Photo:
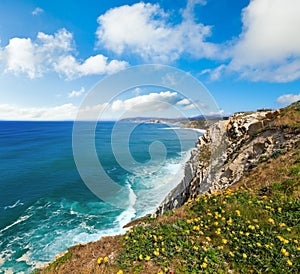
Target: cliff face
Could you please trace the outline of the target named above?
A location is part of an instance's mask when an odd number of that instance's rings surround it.
[[[275,158],[282,154],[286,153],[300,141],[300,101],[284,109],[275,111],[261,111],[250,113],[238,113],[232,116],[227,120],[218,122],[212,125],[207,131],[204,136],[201,136],[191,154],[191,159],[185,164],[185,176],[175,189],[173,189],[156,210],[153,216],[162,215],[165,211],[180,207],[190,198],[194,198],[201,193],[211,193],[219,190],[223,190],[236,183],[251,170],[256,168],[260,163],[266,161],[270,158]]]

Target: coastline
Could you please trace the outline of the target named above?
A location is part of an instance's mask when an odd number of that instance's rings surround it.
[[[194,174],[193,171],[191,174],[191,164],[195,156],[196,156],[195,151],[197,151],[197,146],[199,138],[207,131],[203,129],[191,128],[183,128],[179,127],[175,129],[182,130],[180,129],[188,130],[192,130],[202,134],[196,138],[194,147],[185,152],[186,155],[184,156],[182,162],[179,164],[181,165],[180,170],[175,174],[178,175],[178,180],[174,187],[171,189],[157,205],[156,207],[143,215],[136,218],[133,218],[130,222],[122,224],[119,231],[111,233],[101,235],[97,240],[83,244],[83,245],[87,245],[94,242],[97,242],[106,237],[111,237],[124,235],[131,227],[139,224],[150,217],[151,218],[155,218],[155,213],[161,205],[165,204],[166,200],[170,199],[174,196],[174,192],[180,194],[183,188],[184,188],[190,183],[189,180],[191,180]],[[44,268],[48,266],[52,261],[47,262],[36,262],[35,265],[39,268]],[[63,256],[68,252],[69,246],[68,249],[61,252],[56,255],[53,260],[54,261]]]
[[[223,200],[222,191],[229,188],[243,191],[251,188],[251,184],[246,185],[247,180],[250,173],[252,179],[257,179],[257,174],[265,178],[265,165],[270,166],[270,180],[273,180],[273,162],[278,164],[278,172],[281,172],[281,158],[295,164],[291,157],[286,157],[286,152],[290,152],[294,155],[299,155],[298,147],[300,139],[299,130],[295,131],[293,125],[287,124],[286,128],[282,130],[281,124],[291,123],[286,114],[280,115],[281,111],[246,113],[233,115],[228,121],[221,121],[211,126],[204,136],[200,137],[191,152],[189,160],[185,163],[184,170],[185,177],[180,182],[167,196],[152,216],[146,215],[127,224],[124,228],[131,228],[132,230],[126,239],[129,246],[126,254],[132,254],[131,239],[136,239],[137,244],[132,246],[136,249],[131,261],[144,267],[149,267],[149,262],[138,258],[148,250],[141,249],[145,239],[151,248],[151,252],[156,249],[156,239],[154,245],[151,239],[145,238],[145,231],[149,231],[150,235],[158,235],[164,243],[168,233],[164,233],[165,225],[170,229],[181,229],[181,222],[177,223],[184,216],[185,202],[188,201],[187,207],[202,200],[200,194],[210,194],[204,197],[214,197],[212,202],[217,202],[215,198],[219,195],[223,206],[227,207]],[[90,255],[90,247],[95,243],[90,243],[85,246],[79,246],[77,250]],[[115,250],[107,250],[99,256],[115,256]],[[173,248],[176,254],[176,241],[182,243],[181,237],[171,240],[175,243]],[[97,246],[104,245],[107,238],[102,238],[97,242]],[[183,208],[162,216],[165,211],[181,207]],[[252,182],[254,187],[263,187],[258,180]],[[187,246],[185,257],[190,255],[190,246]],[[228,211],[223,211],[232,217],[232,211],[229,206]],[[172,267],[176,265],[171,257],[169,262]],[[162,221],[163,225],[159,227],[161,231],[157,231],[158,226]],[[261,162],[262,157],[270,160]],[[215,245],[219,247],[220,242],[216,241]],[[235,211],[241,214],[242,209]],[[255,172],[251,172],[259,164]],[[248,213],[248,205],[246,201],[246,209]],[[184,220],[182,228],[186,228]],[[282,176],[283,184],[286,177]],[[206,231],[211,232],[209,226]],[[93,265],[97,265],[95,258]],[[209,205],[216,207],[215,203]],[[74,262],[74,267],[79,264]],[[287,174],[295,176],[291,172]],[[238,187],[232,185],[238,183]],[[114,263],[114,257],[112,257],[112,263]],[[109,264],[102,267],[110,267]],[[260,200],[261,195],[257,194]],[[191,262],[195,261],[192,257]],[[153,221],[153,227],[150,226]],[[69,251],[70,255],[73,249]],[[154,217],[151,221],[150,217]]]

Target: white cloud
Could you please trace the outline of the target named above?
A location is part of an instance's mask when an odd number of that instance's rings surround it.
[[[104,115],[101,116],[101,119],[106,119],[114,120],[115,118],[111,113],[109,110],[110,110],[110,104],[107,102],[105,102],[105,103],[87,106],[79,108],[78,112],[79,116],[76,118],[79,120],[97,120],[99,115],[103,112],[105,112]]]
[[[77,112],[77,107],[72,104],[66,104],[58,106],[45,108],[21,108],[13,105],[3,104],[0,107],[0,120],[70,120],[74,119]]]
[[[68,92],[68,97],[71,98],[78,97],[84,94],[85,90],[84,86],[83,88],[82,86],[81,89],[77,91],[75,90],[74,90],[69,93]]]
[[[194,104],[189,104],[184,106],[183,106],[182,110],[191,110],[196,109],[196,105]]]
[[[6,72],[10,71],[15,73],[20,72],[26,73],[30,78],[34,78],[38,73],[38,68],[36,65],[36,57],[34,53],[34,46],[32,43],[31,39],[27,38],[14,38],[9,40],[9,44],[5,48],[3,52],[2,57],[6,62]]]
[[[300,77],[300,37],[299,33],[300,19],[299,13],[300,9],[300,0],[252,0],[248,6],[244,9],[242,14],[243,30],[237,42],[233,48],[232,59],[227,69],[240,73],[241,77],[257,81],[263,80],[277,82],[285,82],[292,81]]]
[[[108,58],[100,54],[90,57],[80,64],[72,55],[67,55],[60,58],[57,63],[54,64],[55,71],[65,76],[69,79],[90,75],[103,74],[109,74],[114,73],[123,69],[127,67],[128,63],[124,61],[120,61],[114,60],[107,62]]]
[[[189,105],[190,104],[190,100],[189,100],[185,98],[186,99],[183,99],[177,102],[176,105]]]
[[[292,103],[300,100],[300,94],[287,94],[283,95],[278,98],[277,98],[276,102],[278,102],[280,104],[285,105],[290,104]]]
[[[204,3],[204,1],[189,0],[186,8],[182,13],[182,22],[173,26],[168,20],[170,15],[163,11],[158,4],[145,3],[141,2],[130,6],[126,5],[108,10],[105,14],[101,15],[98,19],[99,26],[97,31],[98,41],[98,45],[102,45],[108,49],[120,54],[128,50],[131,52],[140,56],[147,61],[155,61],[170,62],[175,60],[185,53],[197,58],[206,57],[215,57],[218,51],[218,47],[211,43],[205,41],[211,34],[211,27],[200,23],[196,23],[193,17],[193,8],[196,3]]]
[[[108,58],[100,54],[88,58],[82,61],[78,61],[72,54],[74,51],[74,42],[72,33],[71,33],[64,29],[61,29],[52,35],[39,32],[35,41],[33,41],[29,38],[20,38],[16,37],[9,40],[9,44],[0,51],[1,60],[4,64],[5,68],[5,72],[10,72],[16,74],[16,75],[22,73],[26,75],[31,79],[43,76],[47,72],[54,71],[69,79],[95,74],[108,74],[116,72],[124,68],[128,65],[127,62],[115,60],[108,61]]]
[[[42,8],[38,7],[37,7],[32,11],[32,15],[33,15],[35,16],[40,14],[45,12],[44,11]]]
[[[156,112],[162,111],[171,106],[176,104],[180,99],[176,92],[165,91],[167,92],[154,93],[150,93],[146,95],[142,95],[138,96],[125,100],[117,100],[113,102],[111,106],[111,110],[116,112],[121,111],[129,111],[133,113],[141,113],[153,111],[158,111]]]

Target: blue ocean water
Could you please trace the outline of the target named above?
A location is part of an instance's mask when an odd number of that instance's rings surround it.
[[[2,121],[0,125],[0,273],[27,273],[47,262],[52,260],[59,253],[65,250],[72,245],[96,240],[105,235],[111,235],[124,232],[122,227],[131,220],[148,213],[152,212],[165,196],[179,181],[182,175],[182,166],[189,155],[188,151],[192,148],[199,134],[192,130],[174,129],[162,124],[137,124],[130,136],[128,147],[134,160],[142,165],[132,166],[129,171],[118,163],[111,146],[111,136],[115,123],[111,122],[102,122],[97,125],[95,136],[95,144],[99,159],[107,174],[118,184],[129,187],[131,191],[131,200],[130,207],[123,209],[116,208],[95,196],[85,185],[78,172],[73,158],[72,143],[72,134],[73,122],[26,122]],[[148,146],[157,141],[163,143],[166,151],[166,157],[163,163],[152,161]],[[117,143],[123,138],[122,134],[117,135],[113,141]],[[121,131],[129,127],[127,123],[119,124]]]

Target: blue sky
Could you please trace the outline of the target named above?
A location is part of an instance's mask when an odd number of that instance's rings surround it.
[[[202,82],[215,100],[221,112],[225,114],[246,110],[254,110],[260,108],[278,108],[300,99],[300,0],[254,0],[250,1],[208,0],[161,0],[144,2],[96,0],[82,1],[0,0],[0,119],[20,120],[57,120],[74,119],[80,105],[91,89],[102,79],[124,69],[143,64],[164,64],[186,71]],[[129,102],[128,95],[118,99],[120,109],[134,106],[134,102],[144,102],[146,107],[150,109],[159,100],[170,105],[179,105],[191,110],[190,105],[180,97],[168,90],[149,89],[149,87],[141,92],[131,93],[134,98]],[[112,104],[107,106],[106,102],[102,102],[110,113],[107,118],[114,119]],[[190,111],[189,115],[198,114]],[[153,108],[158,115],[157,108]]]

